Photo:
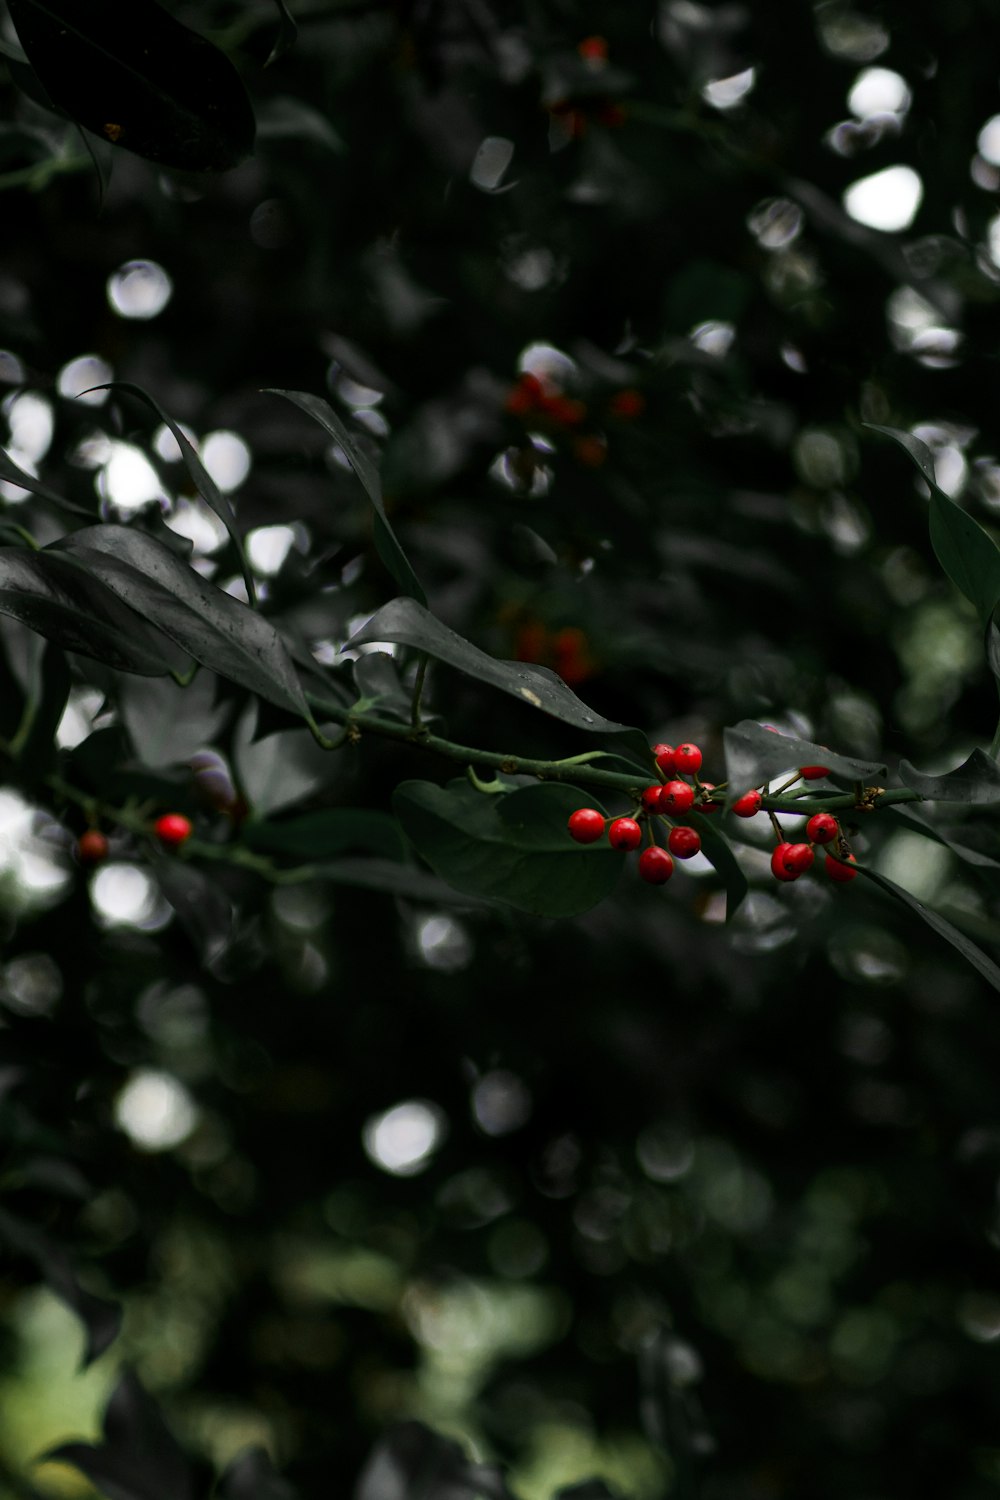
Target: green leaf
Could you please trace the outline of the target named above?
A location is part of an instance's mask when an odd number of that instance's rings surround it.
[[[931,541],[939,563],[956,588],[973,604],[984,622],[989,619],[1000,600],[1000,550],[988,532],[941,490],[936,481],[933,457],[926,445],[908,433],[896,429],[868,424],[872,430],[892,438],[906,451],[930,487],[929,524]]]
[[[100,579],[70,560],[46,551],[33,553],[21,548],[0,548],[0,613],[12,616],[30,629],[67,650],[74,651],[123,671],[155,676],[184,668],[185,660],[172,641],[126,605]]]
[[[258,120],[258,137],[259,141],[288,140],[310,142],[336,154],[343,154],[346,150],[345,144],[326,116],[312,106],[290,96],[278,95],[267,101],[260,109]]]
[[[561,784],[528,786],[505,795],[484,796],[464,780],[456,780],[443,787],[420,781],[404,782],[394,791],[393,808],[408,838],[436,873],[459,891],[505,902],[525,912],[548,917],[570,917],[590,909],[614,890],[622,867],[621,855],[604,844],[585,847],[573,844],[566,827],[569,814],[582,805],[594,805],[592,797],[578,789]]]
[[[996,990],[1000,993],[1000,967],[969,939],[949,922],[885,876],[869,867],[858,865],[858,871],[898,901],[916,913],[936,932],[956,949],[977,972]]]
[[[265,63],[265,67],[270,66],[292,48],[297,40],[298,30],[297,25],[284,0],[275,0],[279,13],[279,26],[277,35],[269,55]]]
[[[975,804],[986,804],[1000,801],[1000,764],[977,747],[963,764],[952,771],[938,776],[922,774],[905,759],[899,762],[898,773],[904,784],[928,800],[943,800]]]
[[[137,529],[110,524],[83,529],[60,539],[39,556],[53,557],[55,548],[76,558],[114,594],[161,630],[201,664],[313,724],[313,720],[289,654],[277,632],[263,617],[205,580],[163,544]]]
[[[362,485],[375,511],[374,534],[375,545],[386,567],[404,593],[422,604],[426,604],[426,595],[389,521],[385,509],[377,467],[357,444],[347,426],[326,401],[309,393],[270,388],[265,393],[276,394],[297,405],[322,426],[341,447]]]
[[[280,822],[248,822],[242,829],[242,842],[253,851],[303,860],[327,859],[344,853],[362,851],[397,861],[405,858],[406,850],[398,823],[388,813],[373,809],[353,808],[330,808]]]
[[[85,1290],[80,1284],[71,1261],[65,1250],[32,1224],[0,1209],[0,1241],[9,1251],[34,1263],[53,1293],[79,1317],[86,1331],[86,1339],[82,1363],[84,1367],[92,1363],[116,1338],[121,1326],[122,1310],[119,1305]]]
[[[143,765],[153,769],[185,765],[196,752],[212,744],[228,717],[228,705],[216,703],[217,680],[209,671],[198,671],[191,682],[183,687],[171,678],[152,679],[129,676],[118,679],[116,697],[121,716],[136,755]]]
[[[746,896],[749,888],[747,878],[727,838],[715,825],[713,820],[721,815],[717,812],[712,814],[688,813],[683,820],[699,831],[702,842],[701,851],[713,866],[723,883],[727,895],[726,916],[727,922],[731,920]]]
[[[369,642],[386,641],[407,644],[479,680],[510,694],[519,700],[545,712],[577,729],[588,732],[631,736],[630,746],[646,765],[650,765],[649,746],[640,731],[602,717],[579,699],[554,671],[546,667],[503,661],[491,656],[449,628],[413,599],[397,598],[381,608],[349,642],[350,647]]]
[[[411,712],[411,696],[402,682],[394,658],[383,652],[369,652],[359,656],[353,665],[353,673],[359,697],[355,707],[365,706],[376,711],[379,715],[409,723]]]
[[[6,450],[0,447],[0,478],[29,492],[47,501],[55,507],[85,518],[92,523],[97,519],[95,513],[61,496],[21,469],[10,457]]]
[[[135,396],[149,406],[170,431],[177,443],[190,478],[202,498],[223,523],[238,555],[249,600],[252,606],[256,601],[255,583],[245,555],[242,539],[236,525],[233,507],[218,489],[193,446],[180,427],[174,422],[153,397],[140,387],[128,382],[115,381],[93,388],[124,391]]]
[[[100,137],[159,164],[190,171],[224,171],[237,165],[253,150],[254,114],[240,76],[228,58],[214,45],[179,22],[154,0],[132,0],[126,5],[103,0],[8,0],[9,14],[28,59],[55,108]]]
[[[771,730],[752,720],[745,720],[723,731],[728,785],[727,807],[745,792],[801,765],[822,765],[850,781],[884,779],[887,773],[886,764],[861,760],[835,752],[819,744]]]
[[[964,862],[983,872],[988,876],[994,870],[1000,874],[1000,861],[956,841],[922,817],[912,807],[898,804],[883,810],[893,821],[902,821],[933,841],[948,849]]]

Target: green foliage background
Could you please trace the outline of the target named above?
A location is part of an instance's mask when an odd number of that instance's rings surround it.
[[[0,888],[0,1473],[11,1496],[82,1493],[78,1470],[31,1460],[60,1441],[98,1437],[103,1401],[130,1365],[191,1458],[191,1493],[256,1443],[303,1496],[351,1489],[375,1443],[408,1418],[456,1438],[530,1500],[592,1475],[637,1500],[911,1495],[986,1500],[1000,1487],[997,996],[914,912],[860,880],[840,891],[813,877],[779,892],[767,871],[766,838],[741,853],[751,892],[728,926],[717,877],[678,872],[664,892],[639,887],[632,861],[601,905],[555,921],[492,899],[493,866],[455,891],[404,842],[457,769],[397,735],[322,752],[279,695],[251,708],[258,679],[201,671],[188,688],[49,646],[4,615],[0,712],[5,786],[37,811],[1,836],[59,865],[66,878],[46,896],[9,851]],[[292,5],[298,37],[266,67],[285,7],[209,0],[168,9],[233,57],[258,118],[255,154],[225,172],[179,171],[94,139],[105,191],[75,129],[0,80],[0,376],[47,401],[55,421],[39,481],[97,520],[165,541],[192,477],[149,446],[159,418],[125,391],[86,406],[55,386],[67,361],[91,353],[194,433],[240,432],[254,461],[235,497],[235,535],[293,525],[295,541],[277,575],[257,576],[262,613],[329,701],[407,724],[417,653],[338,658],[348,637],[417,577],[437,618],[495,658],[516,657],[524,629],[585,632],[588,710],[655,739],[696,739],[721,782],[724,727],[751,718],[859,758],[941,775],[991,743],[997,713],[989,590],[962,599],[930,546],[927,485],[871,424],[917,435],[963,513],[994,534],[1000,499],[995,391],[999,172],[976,148],[997,103],[993,8],[772,0],[767,6],[476,0]],[[983,756],[963,800],[906,809],[856,817],[859,855],[997,954],[997,821]],[[491,752],[556,759],[594,748],[570,724],[435,662],[423,702],[433,732]],[[86,819],[75,793],[100,802],[117,865],[153,871],[162,925],[107,925],[70,850]],[[196,1126],[173,1149],[143,1152],[122,1128],[115,1101],[142,1069],[180,1081],[198,1110]],[[98,498],[85,448],[103,433],[142,446],[160,471],[164,500],[133,516]],[[364,1150],[365,1127],[397,1103],[431,1104],[444,1130],[418,1174],[391,1176]],[[563,352],[566,392],[588,408],[580,429],[523,420],[504,405],[531,344]],[[901,163],[920,173],[922,205],[904,232],[869,230],[845,215],[840,196],[858,177]],[[108,278],[134,258],[164,266],[174,294],[153,320],[120,318],[105,296]],[[82,518],[5,487],[3,545],[58,540]],[[228,759],[250,811],[242,830],[201,801],[187,762],[207,745]],[[866,66],[895,69],[913,94],[907,111],[848,125],[847,92]],[[323,428],[275,390],[323,396],[381,486],[381,516]],[[141,831],[167,808],[196,817],[202,855],[168,859]],[[53,747],[68,683],[102,716],[74,749]],[[753,67],[754,86],[734,108],[714,108],[702,89]],[[240,579],[243,558],[230,537],[201,565],[216,582]],[[385,1490],[369,1468],[359,1500],[409,1500],[408,1458]],[[227,1493],[279,1495],[276,1477],[240,1473]],[[493,138],[513,149],[492,187],[480,151]],[[618,391],[640,391],[643,414],[615,417]],[[604,35],[608,61],[589,66],[577,44]],[[100,1359],[77,1376],[85,1326]],[[134,667],[147,635],[117,633]],[[141,1464],[130,1495],[160,1494]]]

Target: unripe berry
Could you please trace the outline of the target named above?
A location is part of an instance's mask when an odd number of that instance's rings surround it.
[[[673,746],[663,743],[659,743],[653,747],[653,753],[657,767],[666,774],[672,774],[676,768],[674,763],[675,751]]]
[[[80,837],[76,846],[76,857],[83,866],[91,866],[101,863],[106,859],[109,849],[108,841],[104,834],[95,829],[88,829]]]
[[[828,852],[825,857],[825,870],[828,877],[836,883],[847,883],[855,879],[858,873],[856,869],[851,867],[856,864],[855,856],[851,854],[846,855],[846,863]]]
[[[638,822],[629,817],[621,817],[612,821],[608,829],[608,839],[611,846],[616,849],[633,850],[638,847],[642,839],[642,830]]]
[[[694,789],[686,782],[678,780],[673,780],[664,784],[659,790],[658,808],[660,812],[671,813],[680,813],[690,809],[694,801]]]
[[[772,854],[770,863],[772,872],[779,881],[791,882],[797,879],[801,871],[790,867],[787,862],[788,853],[794,847],[789,841],[783,841],[776,846]]]
[[[572,839],[581,844],[591,844],[602,838],[605,825],[605,818],[599,811],[589,808],[582,808],[573,812],[568,819],[568,829]]]
[[[646,787],[641,794],[641,802],[646,811],[651,812],[659,811],[662,788],[661,784],[654,784]]]
[[[734,815],[743,818],[749,818],[755,816],[760,809],[762,801],[762,796],[760,792],[754,789],[745,793],[733,803],[731,810]]]
[[[838,830],[837,819],[831,814],[827,812],[822,812],[811,816],[806,825],[806,832],[809,839],[815,844],[824,845],[829,843],[837,836]]]
[[[700,769],[703,758],[701,748],[691,743],[683,743],[676,748],[674,756],[675,768],[677,772],[683,773],[694,774]]]
[[[700,835],[695,829],[684,826],[679,826],[671,829],[668,839],[668,847],[671,854],[680,859],[687,859],[692,857],[700,851],[701,845]]]
[[[183,844],[192,834],[192,824],[186,816],[174,813],[161,815],[154,823],[154,832],[162,844],[169,848],[176,848]]]
[[[823,778],[830,774],[829,768],[823,766],[813,765],[807,766],[799,767],[799,773],[805,780],[809,781]]]
[[[648,883],[656,885],[667,883],[673,872],[673,862],[669,854],[661,847],[654,845],[643,850],[638,863],[640,877]]]

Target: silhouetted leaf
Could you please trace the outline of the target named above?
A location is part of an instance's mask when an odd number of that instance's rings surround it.
[[[1000,764],[977,747],[962,765],[950,772],[939,775],[927,775],[920,772],[905,759],[899,761],[898,774],[904,784],[928,800],[943,800],[976,804],[1000,802]]]
[[[258,139],[263,140],[289,140],[310,142],[336,154],[343,154],[347,148],[325,114],[296,98],[280,95],[269,100],[261,108],[258,120]]]
[[[769,729],[752,720],[745,720],[724,730],[727,785],[727,807],[746,791],[802,765],[822,765],[850,780],[884,779],[888,770],[884,763],[865,761],[841,754],[821,745]]]
[[[20,468],[10,457],[4,448],[0,448],[0,478],[38,496],[58,508],[83,517],[92,523],[97,519],[95,512],[90,511],[58,494]]]
[[[254,851],[302,860],[326,859],[350,851],[365,851],[393,860],[402,860],[407,852],[398,825],[389,814],[378,810],[349,807],[321,809],[304,816],[279,822],[249,822],[242,829],[242,841]]]
[[[48,772],[56,752],[56,733],[68,700],[71,681],[66,655],[62,649],[49,642],[40,653],[37,676],[26,707],[26,714],[10,750],[22,763],[24,770],[34,779]],[[131,680],[149,682],[150,678],[132,678]]]
[[[917,914],[936,932],[956,949],[966,960],[995,990],[1000,991],[1000,967],[958,929],[907,891],[871,867],[858,865],[859,872]]]
[[[316,876],[338,884],[371,890],[432,905],[448,905],[464,908],[482,907],[486,900],[470,892],[459,891],[445,881],[416,866],[382,858],[349,857],[315,864]]]
[[[211,870],[158,852],[151,857],[151,869],[164,896],[175,912],[204,966],[211,972],[230,947],[236,930],[234,906]]]
[[[44,1457],[76,1466],[110,1500],[193,1500],[196,1492],[191,1466],[166,1425],[159,1410],[132,1372],[126,1369],[118,1381],[104,1412],[103,1441],[99,1446],[80,1442],[69,1442],[49,1451]]]
[[[8,9],[22,46],[54,107],[97,135],[150,160],[189,171],[223,171],[236,165],[253,150],[254,115],[238,72],[218,48],[176,20],[154,0],[130,0],[125,7],[112,0],[88,0],[84,7],[72,0],[9,0]]]
[[[343,421],[325,400],[308,393],[270,388],[266,393],[277,394],[297,405],[321,425],[343,450],[369,498],[375,512],[374,533],[375,545],[386,567],[404,593],[422,604],[426,604],[426,595],[390,523],[385,510],[377,468],[360,447]]]
[[[297,25],[284,0],[275,0],[279,13],[279,24],[277,36],[264,66],[270,66],[293,47],[297,39],[298,31]]]
[[[122,1311],[119,1305],[87,1291],[80,1286],[70,1259],[65,1250],[32,1225],[4,1210],[0,1210],[0,1241],[16,1254],[34,1262],[50,1289],[80,1318],[86,1332],[83,1366],[90,1365],[116,1338],[121,1325]]]
[[[926,820],[911,806],[900,804],[887,807],[884,812],[895,821],[902,821],[933,841],[947,848],[965,863],[988,875],[995,870],[1000,876],[1000,861],[954,839]]]
[[[474,1464],[466,1457],[457,1443],[441,1436],[417,1422],[404,1422],[393,1428],[379,1440],[363,1469],[354,1491],[353,1500],[514,1500],[498,1468],[491,1465]]]
[[[221,1477],[216,1492],[220,1500],[297,1500],[298,1492],[287,1480],[277,1474],[266,1451],[257,1446],[239,1454],[232,1460]]]
[[[413,599],[397,598],[381,608],[348,643],[353,646],[369,642],[388,641],[410,645],[489,685],[497,688],[577,729],[588,732],[629,736],[629,747],[649,765],[649,746],[640,731],[604,718],[581,701],[554,671],[546,667],[498,660],[449,628]]]
[[[728,840],[715,825],[714,821],[722,815],[718,812],[707,814],[689,813],[683,820],[698,830],[702,841],[701,851],[713,866],[723,883],[727,895],[726,920],[732,919],[745,897],[749,888],[747,878]]]
[[[619,879],[623,857],[604,843],[584,847],[574,844],[567,831],[568,816],[581,805],[596,805],[590,795],[562,784],[528,786],[507,794],[485,795],[460,778],[443,787],[420,781],[403,782],[395,791],[392,805],[409,840],[437,873],[458,890],[501,901],[537,915],[562,918],[586,911],[610,894]]]

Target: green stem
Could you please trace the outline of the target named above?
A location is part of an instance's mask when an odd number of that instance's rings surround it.
[[[411,727],[416,730],[422,729],[421,708],[421,702],[429,660],[428,655],[424,652],[421,656],[415,682],[411,710]]]

